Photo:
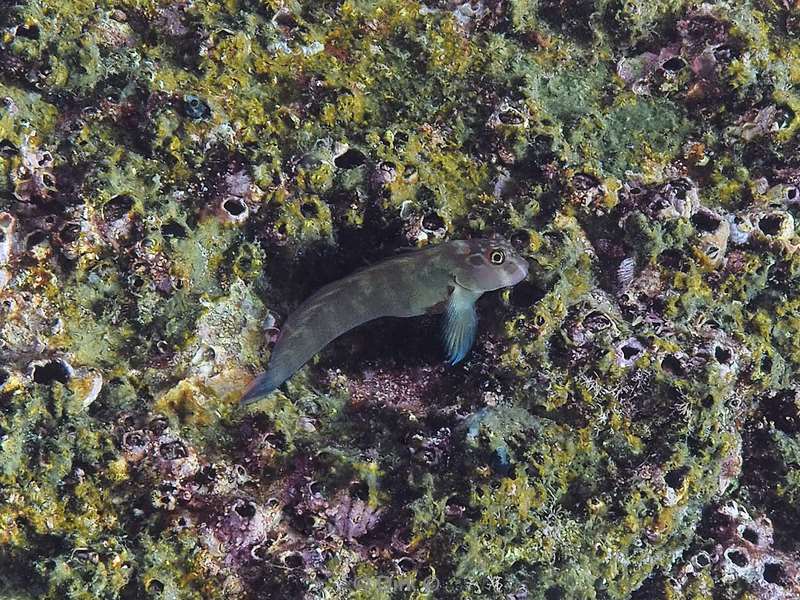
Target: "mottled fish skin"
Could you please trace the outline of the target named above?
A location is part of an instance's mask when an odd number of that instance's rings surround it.
[[[447,311],[452,323],[459,324],[458,317],[474,310],[474,301],[484,292],[515,284],[527,276],[528,265],[503,238],[452,241],[385,260],[323,287],[304,302],[288,317],[273,349],[267,371],[256,377],[240,400],[245,405],[267,395],[280,385],[330,342],[354,327],[380,317],[409,317]],[[454,364],[463,357],[474,336],[474,326],[472,332],[447,334],[451,340],[462,342],[462,347],[450,352],[450,362]],[[460,299],[458,312],[447,307],[450,297]],[[493,264],[491,260],[503,255],[502,264]],[[460,296],[452,293],[463,287]]]

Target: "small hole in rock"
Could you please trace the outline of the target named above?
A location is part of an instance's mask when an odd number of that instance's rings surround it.
[[[676,56],[669,59],[662,64],[662,66],[666,71],[675,72],[679,71],[686,66],[686,62],[682,57]]]
[[[759,537],[758,532],[751,528],[748,527],[743,530],[742,536],[744,539],[753,544],[757,545],[759,541]]]
[[[779,233],[784,220],[784,216],[779,214],[771,215],[765,216],[759,219],[758,224],[759,229],[766,235],[775,235]]]
[[[625,360],[629,360],[634,357],[638,355],[641,351],[639,347],[628,345],[624,345],[621,349],[622,354]]]
[[[794,186],[791,186],[786,189],[785,194],[787,200],[792,201],[797,200],[799,193],[798,188]]]
[[[162,434],[169,427],[169,423],[166,417],[161,415],[157,415],[150,420],[148,424],[148,429],[155,434],[158,435]]]
[[[38,25],[34,24],[29,25],[22,25],[17,28],[16,33],[17,36],[29,39],[38,39],[40,32]]]
[[[312,202],[306,202],[301,205],[300,209],[302,216],[308,219],[315,218],[318,214],[318,208],[316,204]]]
[[[767,563],[764,565],[763,576],[766,582],[780,586],[786,586],[786,574],[783,566],[779,563]]]
[[[744,567],[748,565],[749,561],[748,557],[741,551],[737,549],[730,549],[725,552],[725,556],[738,567]]]
[[[445,223],[442,217],[437,213],[429,213],[422,219],[422,227],[427,231],[437,231],[445,228]]]
[[[561,586],[550,586],[545,592],[545,600],[562,600],[566,597],[563,589]]]
[[[519,125],[523,123],[524,119],[522,115],[517,111],[512,109],[506,109],[508,110],[501,111],[498,116],[499,120],[504,124],[509,125]]]
[[[532,283],[527,281],[523,281],[512,288],[509,299],[512,306],[519,308],[526,308],[532,306],[545,296],[545,292]]]
[[[26,238],[25,243],[26,249],[30,250],[36,246],[43,243],[43,242],[47,241],[48,237],[47,233],[41,230],[37,230],[29,234]]]
[[[19,152],[17,148],[11,141],[4,139],[0,141],[0,156],[7,157],[13,156]]]
[[[366,501],[369,499],[369,486],[364,482],[354,482],[350,487],[350,494],[354,497]]]
[[[714,352],[715,359],[722,364],[730,364],[732,358],[732,354],[731,350],[723,346],[716,346]]]
[[[60,231],[59,236],[62,242],[66,243],[70,243],[74,242],[78,239],[80,235],[81,229],[80,225],[76,223],[66,223]]]
[[[223,205],[223,209],[231,215],[235,217],[242,215],[246,211],[246,206],[242,200],[235,198],[231,198],[224,201]]]
[[[185,116],[197,120],[209,116],[210,112],[210,109],[206,103],[198,97],[193,95],[188,95],[184,96],[183,109]]]
[[[244,501],[236,505],[234,509],[237,514],[243,518],[250,519],[255,516],[256,512],[256,508],[254,504],[248,501]]]
[[[134,199],[128,195],[119,195],[110,199],[103,207],[103,213],[106,219],[110,221],[115,221],[126,215],[131,209],[134,203]]]
[[[185,238],[187,234],[186,229],[179,223],[175,221],[169,221],[161,226],[161,232],[164,237],[173,238]]]
[[[32,375],[33,381],[39,384],[48,385],[56,381],[66,385],[70,378],[70,372],[66,365],[60,361],[54,360],[35,366]]]
[[[675,270],[683,270],[686,266],[686,261],[683,254],[680,250],[672,248],[674,249],[666,249],[659,255],[658,260],[660,264],[667,268]]]
[[[679,359],[674,354],[669,354],[662,359],[661,364],[662,370],[674,376],[685,376],[685,370]]]
[[[298,553],[290,553],[284,557],[283,561],[286,566],[291,569],[296,569],[302,567],[304,563],[303,557]]]
[[[403,131],[398,131],[394,133],[393,142],[393,146],[399,149],[403,147],[408,143],[409,137],[407,133]]]
[[[153,579],[148,582],[147,587],[147,591],[150,593],[155,593],[155,594],[163,592],[164,588],[164,584],[160,581],[156,579]]]
[[[134,431],[126,432],[123,437],[122,442],[123,447],[127,449],[140,448],[144,446],[146,440],[144,432],[140,430],[136,430]]]
[[[408,557],[404,557],[398,560],[397,565],[401,572],[406,573],[410,572],[415,567],[415,562],[412,558]]]
[[[518,230],[511,234],[510,239],[513,246],[518,249],[526,249],[530,242],[530,235],[528,231],[524,230]]]
[[[251,549],[251,556],[255,559],[259,561],[266,561],[270,556],[268,543],[264,542],[259,544],[255,546]]]
[[[358,150],[351,148],[336,158],[334,161],[336,167],[344,169],[352,169],[364,164],[366,160],[366,156]]]
[[[721,223],[721,219],[712,213],[706,212],[698,212],[691,216],[691,221],[695,228],[701,231],[709,233],[716,231]]]
[[[167,460],[175,460],[185,458],[189,455],[183,442],[179,440],[174,441],[165,443],[160,448],[160,455]]]
[[[679,468],[671,470],[665,475],[665,481],[668,486],[673,489],[679,489],[683,483],[684,480],[689,471],[688,467],[679,467]]]

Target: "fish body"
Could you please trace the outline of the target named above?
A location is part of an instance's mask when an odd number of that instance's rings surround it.
[[[279,386],[331,341],[357,326],[380,317],[411,317],[426,314],[445,313],[444,339],[450,363],[454,364],[463,359],[473,342],[477,323],[475,301],[485,292],[516,284],[527,276],[528,265],[504,239],[456,240],[391,258],[361,270],[321,288],[290,314],[282,328],[272,352],[267,370],[255,378],[240,401],[245,405],[267,395]]]

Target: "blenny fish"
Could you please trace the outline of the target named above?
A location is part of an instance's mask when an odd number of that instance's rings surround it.
[[[393,257],[363,269],[321,288],[290,314],[282,328],[272,352],[267,370],[256,377],[244,393],[240,403],[249,404],[269,394],[290,377],[318,352],[337,337],[359,325],[380,317],[411,317],[426,314],[444,313],[442,336],[448,361],[452,366],[464,358],[474,342],[477,326],[476,302],[483,293],[515,285],[527,277],[529,265],[504,238],[495,237],[479,239],[456,240]]]

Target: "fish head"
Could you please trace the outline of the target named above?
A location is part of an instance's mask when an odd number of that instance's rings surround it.
[[[485,292],[515,285],[527,277],[529,266],[527,260],[520,256],[509,242],[501,237],[493,237],[467,240],[460,242],[454,268],[454,276],[457,283],[463,287],[476,292]]]

